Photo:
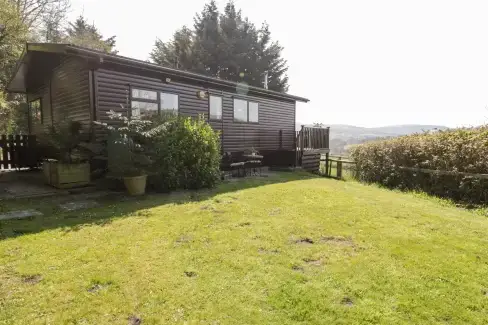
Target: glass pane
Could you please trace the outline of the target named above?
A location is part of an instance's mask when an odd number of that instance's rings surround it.
[[[157,92],[153,91],[144,90],[140,89],[132,89],[132,97],[135,98],[151,100],[157,100]]]
[[[234,120],[237,121],[243,122],[247,122],[247,101],[238,99],[234,99]]]
[[[209,102],[210,108],[210,119],[218,119],[218,120],[222,119],[222,98],[220,97],[214,96],[210,96],[210,104]]]
[[[158,105],[157,103],[153,103],[136,101],[132,101],[132,116],[144,116],[156,114],[158,113]]]
[[[161,98],[161,110],[178,111],[178,96],[174,94],[162,93],[160,94]]]
[[[249,122],[258,122],[258,115],[259,107],[258,103],[250,102],[249,103]]]

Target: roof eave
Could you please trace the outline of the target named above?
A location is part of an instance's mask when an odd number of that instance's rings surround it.
[[[143,61],[126,57],[115,55],[71,45],[66,45],[66,51],[71,52],[75,54],[92,56],[102,58],[104,62],[111,62],[117,64],[125,64],[140,68],[160,71],[167,74],[195,80],[202,81],[225,87],[236,88],[237,83],[212,77],[205,76],[187,71],[174,69]],[[257,87],[249,86],[249,89],[254,93],[265,95],[271,97],[302,102],[309,102],[309,99],[305,98],[272,91]]]

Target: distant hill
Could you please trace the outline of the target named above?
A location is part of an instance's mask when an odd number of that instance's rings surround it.
[[[348,145],[362,143],[380,138],[385,138],[424,132],[434,130],[444,130],[448,129],[447,127],[438,125],[398,125],[379,127],[369,128],[337,124],[330,125],[326,125],[331,127],[330,136],[331,136],[330,141],[331,152],[334,154],[346,154]],[[300,130],[301,124],[297,123],[297,130]]]

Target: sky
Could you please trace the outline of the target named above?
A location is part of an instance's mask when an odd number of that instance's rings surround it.
[[[487,0],[411,0],[407,1],[377,0],[306,0],[294,1],[272,0],[235,0],[236,7],[258,27],[264,20],[269,23],[273,39],[284,46],[283,56],[289,63],[290,94],[308,98],[310,103],[297,103],[297,121],[303,123],[346,124],[369,127],[406,124],[420,124],[443,125],[451,127],[480,125],[488,122],[488,6]],[[184,0],[174,1],[148,0],[129,1],[111,0],[73,0],[69,18],[73,19],[82,13],[106,36],[116,35],[119,54],[140,59],[147,60],[156,39],[169,40],[176,29],[184,25],[191,26],[195,13],[202,10],[206,0]],[[217,1],[219,8],[223,8],[227,0]]]

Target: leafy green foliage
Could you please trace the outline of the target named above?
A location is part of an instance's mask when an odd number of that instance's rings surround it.
[[[88,160],[86,153],[80,145],[83,142],[88,140],[89,135],[83,132],[82,123],[75,121],[68,121],[55,126],[51,126],[46,133],[40,135],[40,142],[48,152],[48,158],[55,159],[64,163],[70,164]]]
[[[16,65],[17,60],[21,54],[28,35],[28,30],[14,4],[9,0],[0,0],[0,24],[4,26],[0,32],[0,133],[11,133],[17,129],[17,117],[20,111],[19,107],[20,103],[20,96],[12,95],[7,95],[4,91],[6,86],[12,75]]]
[[[469,176],[432,174],[424,173],[401,169],[400,167],[420,168],[456,172],[463,172],[475,174],[488,174],[488,125],[477,128],[467,128],[411,135],[359,145],[351,149],[351,157],[357,162],[357,175],[360,180],[367,182],[375,182],[391,188],[422,190],[429,193],[458,200],[473,202],[486,202],[488,198],[488,180]]]
[[[227,80],[246,83],[253,86],[262,87],[265,73],[268,74],[268,89],[283,92],[288,90],[287,63],[281,56],[282,48],[278,42],[272,42],[269,26],[265,23],[259,29],[247,18],[243,17],[241,11],[236,9],[232,1],[227,3],[222,14],[218,10],[216,3],[212,0],[204,8],[201,12],[194,17],[193,31],[185,26],[175,32],[172,40],[164,42],[158,39],[150,56],[152,61],[161,65],[188,70]]]
[[[178,188],[193,189],[215,186],[220,176],[219,168],[221,159],[219,136],[202,117],[197,119],[178,117],[170,117],[159,121],[157,131],[151,141],[151,150],[155,175],[151,176],[150,183],[156,190],[165,191]]]
[[[127,177],[138,176],[146,174],[151,166],[151,161],[148,155],[148,151],[145,146],[152,134],[151,126],[152,122],[135,118],[129,118],[110,110],[108,113],[109,118],[115,122],[111,125],[97,121],[93,122],[109,131],[109,135],[107,143],[108,169],[110,174],[116,177]]]

